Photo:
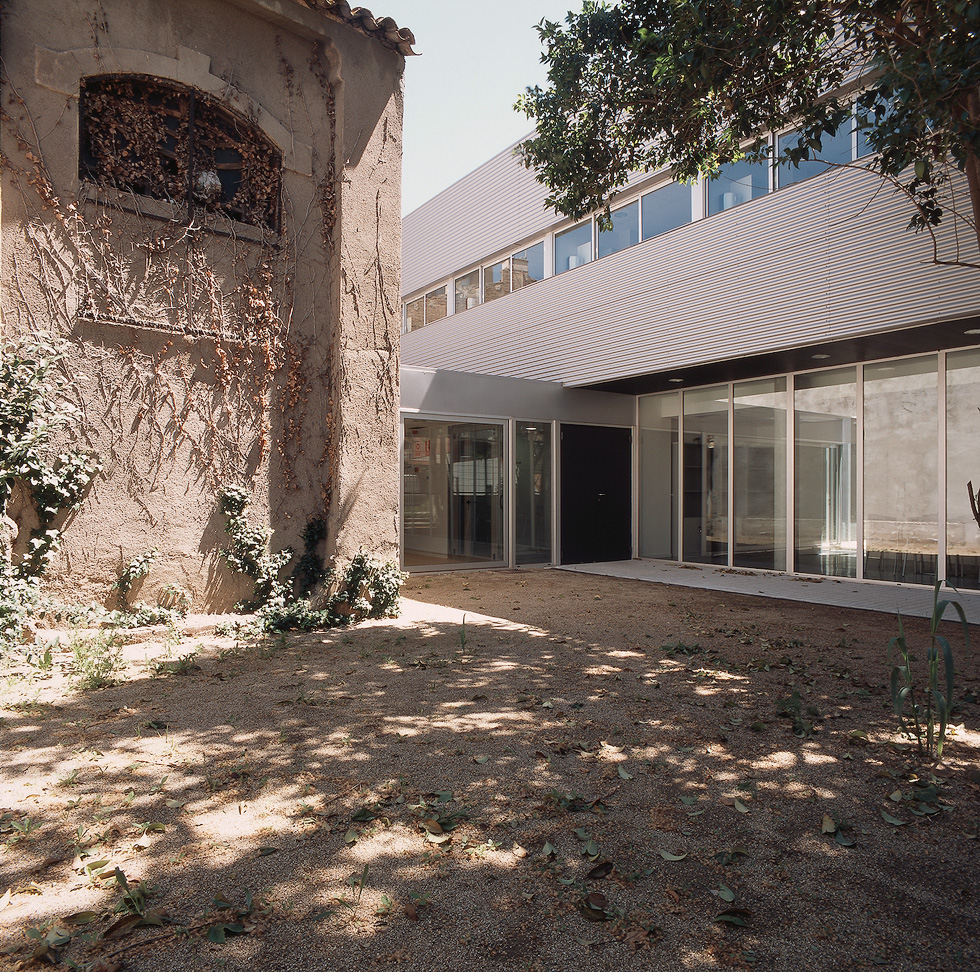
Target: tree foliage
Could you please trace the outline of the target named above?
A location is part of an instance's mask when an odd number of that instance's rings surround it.
[[[717,174],[720,166],[740,158],[759,159],[767,153],[766,133],[797,125],[800,139],[782,158],[795,163],[819,154],[822,139],[857,115],[876,154],[864,163],[908,195],[913,205],[912,227],[930,229],[951,213],[978,233],[980,216],[980,3],[961,0],[625,0],[614,6],[589,1],[561,25],[543,20],[539,27],[549,71],[549,87],[529,89],[518,105],[537,124],[536,134],[520,146],[524,162],[550,190],[549,206],[573,218],[608,206],[609,194],[626,185],[630,173],[672,166],[679,180]],[[948,177],[950,165],[965,172],[972,206],[956,209]]]

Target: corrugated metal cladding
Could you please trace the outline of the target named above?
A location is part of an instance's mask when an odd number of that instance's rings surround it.
[[[405,217],[402,222],[402,294],[409,294],[517,242],[535,233],[554,218],[545,216],[544,203],[547,191],[521,163],[515,154],[516,143]]]
[[[517,142],[402,219],[402,296],[412,294],[477,263],[483,263],[498,252],[515,248],[530,237],[542,234],[557,221],[555,213],[545,208],[547,189],[536,181],[534,173],[524,167],[516,154]],[[630,183],[645,177],[641,174],[636,174]]]
[[[906,231],[910,211],[903,199],[863,170],[838,170],[753,201],[437,322],[402,337],[402,360],[406,365],[560,381],[573,385],[583,385],[882,332],[898,328],[980,314],[980,278],[975,270],[934,266],[929,236]],[[946,240],[952,228],[951,219],[942,228]]]

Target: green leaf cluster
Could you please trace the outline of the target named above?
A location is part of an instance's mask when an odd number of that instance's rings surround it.
[[[291,630],[310,631],[338,627],[346,627],[363,620],[397,616],[398,610],[399,592],[405,576],[395,564],[379,561],[359,551],[352,559],[340,577],[335,591],[325,598],[322,607],[314,608],[309,600],[301,598],[293,600],[282,597],[271,600],[257,612],[261,628],[266,634]]]
[[[53,439],[77,426],[82,415],[66,396],[66,381],[60,372],[61,353],[33,341],[15,345],[0,345],[0,514],[5,514],[14,485],[19,482],[26,488],[39,520],[28,541],[26,553],[19,558],[0,558],[0,651],[17,643],[24,625],[38,603],[39,578],[43,576],[61,538],[62,527],[55,523],[80,507],[84,494],[101,465],[92,453],[79,449],[54,449]]]
[[[951,197],[941,192],[947,160],[967,174],[976,230],[980,217],[980,4],[966,0],[793,0],[624,0],[612,6],[590,0],[563,25],[543,20],[538,28],[548,69],[548,87],[529,88],[516,106],[536,122],[536,134],[519,147],[524,162],[550,190],[549,204],[561,213],[575,218],[608,207],[610,194],[626,186],[632,173],[671,167],[681,181],[717,174],[720,166],[743,158],[760,159],[768,152],[765,134],[796,125],[800,140],[783,157],[797,163],[820,151],[822,138],[849,122],[855,90],[857,115],[876,156],[867,164],[906,192],[914,205],[913,228],[937,225]]]
[[[293,555],[290,547],[273,554],[269,549],[270,531],[267,527],[251,523],[246,516],[251,501],[249,492],[245,487],[229,486],[224,489],[219,497],[219,511],[227,517],[225,531],[232,540],[230,548],[221,549],[220,554],[231,569],[248,575],[254,580],[252,597],[236,606],[242,611],[252,612],[272,602],[286,599],[288,594],[287,584],[279,577]]]
[[[232,546],[219,552],[230,567],[255,579],[252,598],[235,606],[240,610],[257,615],[257,625],[260,631],[270,633],[292,630],[308,631],[347,626],[362,620],[395,616],[398,612],[399,592],[405,576],[395,564],[381,562],[362,552],[355,554],[340,577],[334,567],[326,568],[316,548],[326,535],[326,522],[320,517],[311,519],[303,531],[304,551],[289,581],[281,576],[294,555],[290,547],[272,555],[268,549],[270,531],[266,527],[250,523],[246,516],[250,501],[248,491],[242,487],[227,487],[219,497],[219,510],[227,517],[226,530],[232,540]],[[335,589],[314,608],[309,596],[316,586],[335,585]]]
[[[147,576],[153,562],[157,557],[159,552],[157,548],[151,548],[140,553],[129,562],[120,574],[119,578],[113,586],[119,593],[120,602],[124,606],[128,606],[128,597],[136,581]]]
[[[958,602],[938,599],[943,582],[936,582],[934,590],[934,604],[930,624],[930,643],[927,649],[924,670],[913,669],[914,657],[906,638],[902,621],[899,615],[899,634],[890,639],[888,647],[889,662],[895,654],[898,658],[891,672],[890,689],[894,711],[905,734],[916,741],[918,753],[931,757],[941,758],[946,735],[954,685],[954,659],[951,645],[947,637],[939,632],[939,626],[948,607],[952,606],[960,618],[965,648],[969,647],[969,630],[963,608]]]

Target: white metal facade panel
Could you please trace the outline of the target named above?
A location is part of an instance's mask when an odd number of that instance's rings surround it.
[[[906,231],[910,210],[901,197],[861,170],[838,170],[750,202],[452,316],[402,336],[402,361],[406,365],[586,384],[884,332],[898,328],[980,314],[980,276],[975,270],[934,266],[929,238]],[[508,208],[485,202],[489,214]]]
[[[515,154],[516,143],[403,218],[402,293],[408,295],[475,262],[480,261],[538,232],[554,221],[554,214],[547,214],[544,207],[547,191],[521,163]]]
[[[483,375],[402,367],[400,373],[400,405],[402,409],[441,415],[473,415],[621,426],[633,425],[635,416],[635,400],[633,396],[592,390],[567,388],[558,383]]]
[[[516,154],[518,141],[403,218],[402,223],[402,296],[410,295],[471,266],[489,263],[496,254],[519,249],[524,242],[545,232],[556,223],[565,222],[544,204],[549,191],[535,179],[534,172],[525,168]],[[630,180],[631,184],[645,178],[647,174],[637,173]]]

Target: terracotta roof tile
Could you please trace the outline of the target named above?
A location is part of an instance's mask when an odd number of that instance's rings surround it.
[[[404,56],[411,56],[417,54],[412,48],[415,42],[414,34],[410,29],[398,26],[394,19],[389,17],[376,18],[369,9],[357,6],[352,8],[345,0],[301,0],[311,8],[332,15],[365,33],[376,38],[383,46],[397,51]]]

